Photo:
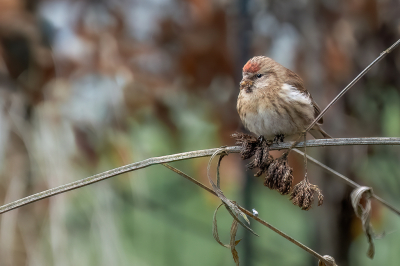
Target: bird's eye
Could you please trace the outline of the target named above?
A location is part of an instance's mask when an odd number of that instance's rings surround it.
[[[260,74],[257,74],[256,77],[258,78],[260,78],[264,75]]]

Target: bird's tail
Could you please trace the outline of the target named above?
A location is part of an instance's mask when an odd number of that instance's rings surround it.
[[[319,125],[315,125],[309,132],[314,138],[319,139],[325,139],[332,138],[329,134],[324,131]]]

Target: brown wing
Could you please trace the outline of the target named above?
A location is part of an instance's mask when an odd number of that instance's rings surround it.
[[[286,74],[287,80],[283,81],[286,83],[293,86],[302,92],[310,97],[314,108],[314,118],[316,118],[320,113],[321,112],[319,107],[315,102],[312,97],[310,93],[305,89],[303,81],[299,75],[288,69],[286,69]],[[318,122],[319,124],[323,124],[323,119],[322,116]]]
[[[315,102],[313,99],[312,102],[314,109],[314,118],[315,118],[319,115],[321,111],[319,107]],[[317,122],[317,123],[322,124],[323,124],[323,117],[321,117]],[[311,98],[311,95],[310,96]]]

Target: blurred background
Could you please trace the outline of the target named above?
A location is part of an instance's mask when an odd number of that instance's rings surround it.
[[[323,108],[365,67],[400,37],[400,5],[398,0],[324,0],[320,1],[202,0],[123,0],[81,1],[0,0],[0,205],[110,169],[151,157],[235,144],[230,134],[244,130],[235,109],[242,66],[253,55],[266,55],[298,73],[304,80],[317,103]],[[153,166],[47,199],[4,214],[0,216],[0,265],[234,265],[230,251],[219,246],[212,237],[212,215],[220,200],[162,166]],[[287,197],[263,187],[263,178],[255,178],[237,154],[231,154],[222,161],[222,189],[227,197],[250,209],[255,208],[262,218],[323,255],[333,255],[339,265],[397,265],[400,258],[400,218],[378,203],[373,201],[372,223],[377,233],[386,232],[386,237],[375,241],[377,252],[373,261],[366,257],[367,241],[358,218],[354,215],[349,198],[351,188],[336,178],[309,163],[309,175],[311,182],[319,185],[325,196],[324,204],[306,212],[291,204]],[[327,112],[323,128],[334,137],[400,137],[400,47],[377,65]],[[395,146],[356,146],[307,149],[311,155],[363,185],[373,186],[375,193],[400,208],[400,149]],[[254,221],[251,226],[261,237],[250,235],[240,227],[237,238],[244,238],[237,247],[242,265],[317,265],[315,258]],[[172,164],[207,185],[206,169],[208,158],[177,162]],[[220,238],[228,244],[231,218],[222,208],[218,215]],[[300,182],[304,172],[301,157],[294,155],[289,159],[294,168],[295,182]]]

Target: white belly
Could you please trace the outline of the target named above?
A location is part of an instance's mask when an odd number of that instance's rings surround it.
[[[279,92],[277,96],[270,94],[265,94],[256,90],[251,93],[247,93],[241,90],[238,100],[238,111],[242,121],[247,129],[259,136],[263,136],[269,140],[274,139],[275,135],[285,134],[285,139],[290,140],[291,136],[296,137],[311,123],[314,117],[314,109],[310,97],[298,91],[290,85],[284,84]],[[270,97],[279,97],[279,100],[275,98]]]
[[[294,135],[300,131],[298,127],[292,120],[289,114],[285,112],[278,113],[271,109],[263,110],[258,110],[258,113],[248,113],[243,121],[247,129],[259,136],[262,135],[267,139],[274,139],[275,135],[283,134],[286,136]]]

